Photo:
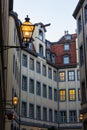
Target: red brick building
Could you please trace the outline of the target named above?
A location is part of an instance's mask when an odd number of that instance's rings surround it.
[[[59,68],[63,68],[68,67],[76,66],[77,62],[76,64],[76,36],[78,35],[74,34],[70,34],[72,35],[67,34],[65,35],[57,42],[53,42],[51,47],[51,51],[55,53],[56,55],[56,64]]]

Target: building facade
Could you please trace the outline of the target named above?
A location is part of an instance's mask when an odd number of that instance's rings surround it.
[[[46,130],[50,128],[60,129],[65,130],[67,129],[72,130],[76,129],[81,130],[81,123],[79,122],[80,100],[80,85],[79,76],[78,52],[78,48],[76,38],[77,38],[76,34],[66,34],[57,42],[52,43],[49,41],[45,39],[46,29],[46,28],[43,23],[37,23],[39,24],[35,24],[35,29],[33,35],[33,40],[30,40],[29,44],[27,48],[10,48],[8,51],[8,56],[7,85],[9,86],[7,90],[7,98],[8,100],[12,99],[15,93],[19,98],[19,102],[18,106],[14,109],[13,108],[14,116],[14,120],[12,120],[8,122],[8,119],[6,119],[6,129],[25,130],[37,130],[41,129]],[[20,27],[21,23],[17,16],[17,14],[13,12],[10,12],[9,21],[9,45],[17,46],[22,44],[23,45],[25,44],[21,41],[20,34]]]
[[[69,34],[68,31],[66,31],[64,36],[57,42],[52,43],[52,46],[51,51],[56,53],[56,62],[58,69],[58,82],[59,100],[58,108],[59,110],[59,120],[60,124],[59,127],[63,129],[81,129],[82,126],[80,122],[79,121],[79,112],[81,108],[80,105],[80,76],[79,65],[78,52],[77,35],[75,34]]]
[[[87,68],[86,70],[87,66],[87,50],[86,52],[87,44],[87,30],[86,32],[87,28],[87,1],[85,0],[79,0],[78,4],[77,5],[73,14],[73,15],[77,22],[77,35],[79,48],[79,52],[80,66],[80,79],[81,95],[81,113],[83,116],[83,129],[86,130],[87,128]]]

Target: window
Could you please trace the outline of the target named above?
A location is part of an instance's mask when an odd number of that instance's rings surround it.
[[[39,30],[39,39],[43,41],[43,34],[42,30]]]
[[[47,98],[45,97],[47,97],[47,87],[44,83],[43,86],[43,97]]]
[[[36,84],[36,93],[39,97],[41,94],[41,83],[37,81]]]
[[[77,70],[77,80],[80,80],[80,70]]]
[[[56,81],[57,74],[56,73],[58,72],[54,71],[53,72],[53,80]]]
[[[52,100],[52,88],[50,86],[48,91],[50,92],[48,92],[49,98],[50,99]]]
[[[53,118],[52,113],[52,109],[49,109],[49,120],[51,123]]]
[[[80,35],[80,33],[82,29],[81,17],[82,16],[79,17],[77,23],[78,21],[78,32]]]
[[[65,72],[59,72],[59,81],[65,81]]]
[[[34,59],[32,58],[30,58],[30,69],[33,70],[34,70]]]
[[[23,117],[26,117],[27,115],[27,103],[26,102],[22,102],[21,111],[22,109],[21,113]]]
[[[22,90],[27,91],[27,77],[23,75],[22,76]]]
[[[67,121],[67,115],[66,111],[60,111],[60,122],[62,123],[66,123]]]
[[[29,104],[29,117],[33,119],[34,119],[34,104]]]
[[[87,23],[87,3],[84,9],[85,11],[84,10],[85,14],[85,23]]]
[[[73,71],[68,71],[68,80],[70,81],[74,81],[75,79],[75,72]]]
[[[66,90],[62,90],[58,91],[60,92],[59,98],[60,96],[60,101],[65,101],[66,99]]]
[[[36,65],[36,72],[39,73],[40,73],[41,69],[40,66],[40,62],[37,62]]]
[[[54,65],[55,63],[55,54],[53,52],[51,56],[52,62]]]
[[[81,46],[80,49],[80,66],[82,66],[84,62],[83,50],[83,46]]]
[[[54,110],[54,122],[58,122],[58,114],[56,110]]]
[[[27,67],[27,55],[23,54],[22,57],[22,65],[25,67]]]
[[[78,90],[78,100],[81,100],[81,92],[79,87]]]
[[[41,120],[41,107],[37,105],[36,108],[36,118],[39,120]]]
[[[54,101],[57,101],[57,89],[54,89]]]
[[[71,101],[75,101],[76,99],[76,90],[74,89],[70,89],[69,92],[69,100]]]
[[[43,56],[43,47],[40,43],[39,48],[39,52],[40,56]]]
[[[32,79],[30,79],[29,86],[29,91],[30,93],[34,93],[34,80]]]
[[[33,50],[33,43],[31,42],[29,42],[29,49],[32,50]]]
[[[66,43],[64,45],[64,50],[66,51],[70,50],[70,44]]]
[[[69,121],[72,122],[76,122],[77,120],[77,118],[76,111],[70,111],[69,114]]]
[[[43,120],[46,121],[47,121],[47,108],[43,107]]]
[[[63,63],[65,64],[69,64],[70,63],[70,59],[69,55],[64,55],[63,58]]]
[[[50,62],[51,58],[50,55],[50,51],[48,49],[46,52],[47,60],[49,60]]]
[[[50,68],[48,68],[48,78],[51,79],[52,79],[52,69]]]
[[[86,101],[86,92],[85,83],[84,80],[81,84],[81,88],[82,86],[81,90],[82,102],[83,103],[87,102]]]
[[[65,40],[71,40],[71,35],[67,34],[66,34],[65,38],[67,39]],[[68,33],[67,31],[66,33]]]
[[[46,65],[43,65],[42,70],[43,77],[44,76],[46,76]]]

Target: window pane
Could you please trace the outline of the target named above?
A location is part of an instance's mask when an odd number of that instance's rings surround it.
[[[32,79],[30,79],[29,86],[29,91],[30,93],[34,93],[34,80]]]
[[[47,97],[47,87],[44,83],[43,86],[43,97],[47,98],[45,97]]]
[[[74,101],[72,100],[76,100],[76,90],[75,89],[71,89],[70,91],[69,89],[69,100]]]
[[[60,101],[65,101],[66,99],[66,90],[60,90],[60,94],[59,98],[60,96]]]
[[[29,104],[29,117],[34,119],[34,104]]]
[[[65,51],[70,50],[70,45],[65,43],[64,45],[64,49]]]
[[[65,64],[69,64],[70,62],[69,56],[67,55],[63,57],[63,63]]]
[[[49,109],[49,121],[52,122],[52,117],[53,119],[52,114],[52,109]]]
[[[43,110],[43,120],[46,121],[47,121],[47,108],[44,107]]]
[[[56,77],[57,77],[56,71],[53,71],[53,80],[56,81]]]
[[[27,91],[27,77],[23,75],[22,76],[22,90]]]
[[[27,67],[27,55],[23,54],[22,57],[22,65],[26,67]]]
[[[36,64],[36,72],[39,73],[40,73],[41,69],[40,67],[40,63],[38,61]]]
[[[58,122],[58,114],[56,110],[54,112],[54,122]]]
[[[48,78],[51,79],[52,79],[52,69],[50,68],[48,68]]]
[[[60,122],[62,123],[66,123],[67,121],[67,115],[66,111],[61,111],[60,114]]]
[[[42,107],[38,106],[36,108],[36,117],[39,121],[41,118],[41,108]]]
[[[26,117],[27,115],[27,103],[26,102],[22,102],[22,112],[21,113],[23,117]]]
[[[49,94],[49,99],[53,100],[52,99],[52,89],[53,88],[49,87],[49,91],[48,96]]]
[[[42,70],[43,77],[44,76],[46,76],[46,65],[43,65]]]
[[[32,58],[30,58],[30,69],[33,70],[34,70],[34,59]]]
[[[36,93],[39,97],[41,94],[41,86],[40,82],[36,82]]]
[[[75,79],[75,72],[73,71],[68,71],[68,80],[70,81],[74,81]]]
[[[65,81],[65,72],[59,72],[59,80],[61,81]]]
[[[70,111],[69,114],[69,118],[70,122],[76,122],[77,120],[77,118],[76,111]]]

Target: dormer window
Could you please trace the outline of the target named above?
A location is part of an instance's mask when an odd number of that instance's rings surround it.
[[[43,41],[43,34],[42,30],[39,30],[39,39]]]
[[[68,34],[65,36],[66,40],[71,40],[71,35]]]
[[[39,53],[42,57],[43,55],[43,47],[40,43],[39,48]]]

